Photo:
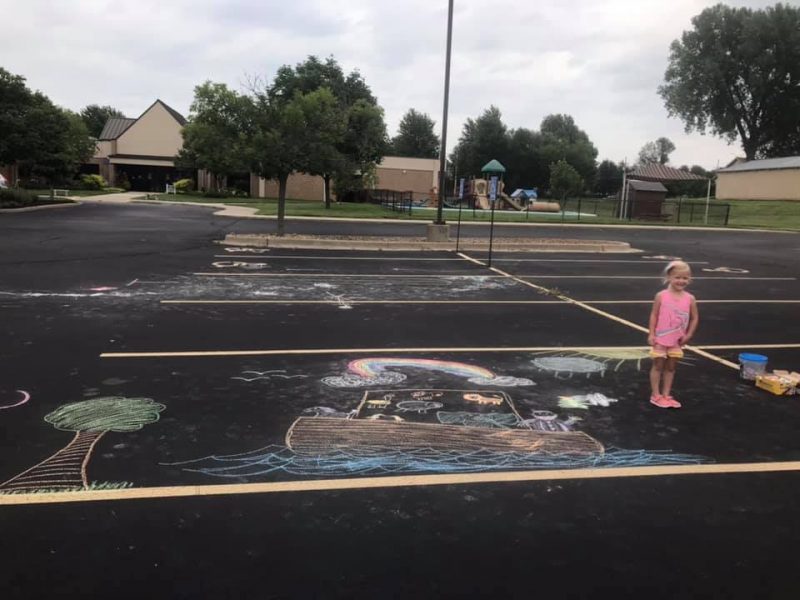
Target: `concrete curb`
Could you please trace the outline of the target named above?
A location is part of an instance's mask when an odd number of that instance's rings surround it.
[[[307,238],[281,238],[260,234],[228,234],[223,241],[216,243],[231,246],[290,249],[366,250],[379,251],[456,251],[456,241],[442,242],[410,241],[380,241]],[[638,253],[642,251],[630,247],[629,243],[616,241],[566,240],[562,241],[504,244],[495,240],[492,251],[513,252],[572,252],[595,253]],[[459,249],[466,251],[488,251],[488,242],[482,243],[467,242],[459,244]]]
[[[6,209],[0,209],[0,214],[5,213],[21,213],[52,209],[74,207],[81,205],[81,201],[73,201],[75,202],[53,204],[34,206]]]

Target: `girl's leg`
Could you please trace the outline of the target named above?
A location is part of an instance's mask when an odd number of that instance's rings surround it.
[[[678,359],[670,357],[666,359],[664,366],[662,381],[662,391],[664,396],[670,396],[675,374],[676,367]]]
[[[654,358],[652,364],[649,376],[650,376],[651,392],[652,396],[656,397],[660,395],[660,384],[664,368],[665,358]]]

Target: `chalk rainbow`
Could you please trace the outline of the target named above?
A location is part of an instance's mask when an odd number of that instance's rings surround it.
[[[469,379],[474,378],[494,379],[496,375],[490,370],[480,367],[463,363],[457,362],[415,358],[398,358],[383,357],[379,358],[367,358],[351,361],[348,365],[348,370],[364,378],[374,378],[388,368],[408,367],[441,372]]]

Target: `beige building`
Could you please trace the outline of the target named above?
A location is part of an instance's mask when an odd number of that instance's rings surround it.
[[[176,169],[174,161],[183,144],[181,131],[186,122],[183,116],[160,100],[156,100],[138,119],[112,118],[106,123],[98,139],[95,155],[90,162],[97,166],[99,174],[112,186],[119,186],[126,178],[132,190],[140,191],[164,191],[166,183],[171,183],[182,177],[193,177],[195,172],[184,172]]]
[[[800,200],[800,156],[789,157],[739,162],[717,171],[716,198],[720,200]]]
[[[387,156],[377,165],[375,189],[382,189],[407,192],[413,192],[414,200],[422,200],[430,197],[433,189],[438,186],[439,168],[439,159],[427,159]],[[295,172],[287,181],[287,198],[324,201],[324,182],[322,177]],[[268,198],[278,198],[278,180],[264,180],[254,176],[251,181],[251,195]]]

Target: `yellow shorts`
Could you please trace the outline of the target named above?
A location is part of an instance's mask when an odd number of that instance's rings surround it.
[[[650,356],[653,358],[684,358],[684,352],[680,346],[666,347],[662,345],[656,344],[650,349]]]

